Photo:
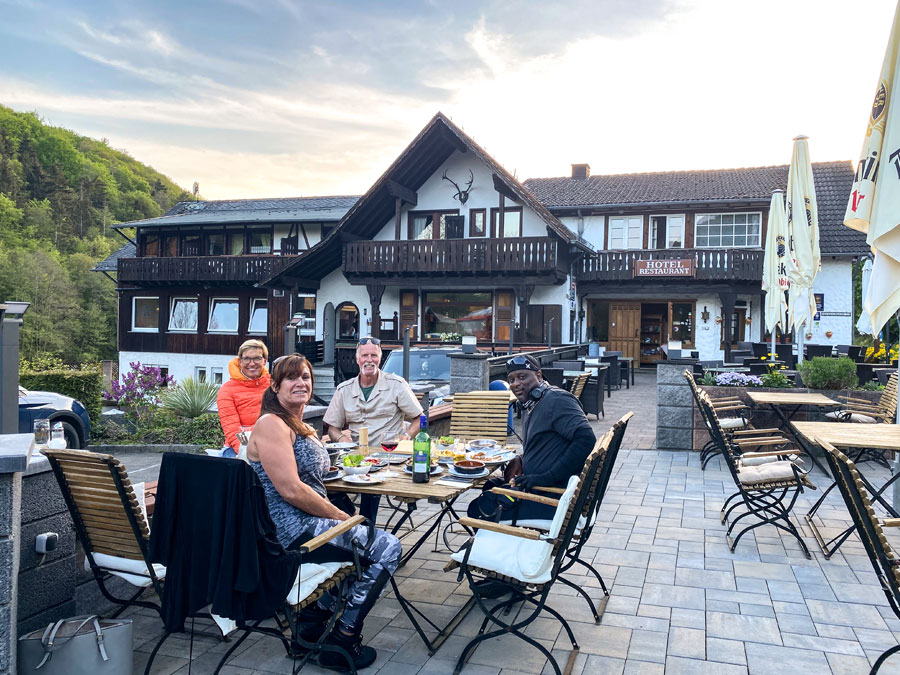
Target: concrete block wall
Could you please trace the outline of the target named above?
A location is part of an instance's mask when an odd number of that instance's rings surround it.
[[[0,675],[5,675],[15,672],[15,638],[17,634],[15,623],[15,607],[14,576],[16,556],[18,545],[15,529],[16,521],[14,516],[19,509],[21,486],[21,473],[1,473],[0,478]]]
[[[657,365],[657,446],[658,450],[689,450],[693,449],[694,405],[691,390],[683,375],[685,364],[672,364],[661,360]]]
[[[450,353],[451,362],[450,373],[450,393],[454,394],[458,392],[481,391],[487,390],[489,385],[488,360],[488,355],[479,353],[472,354]]]

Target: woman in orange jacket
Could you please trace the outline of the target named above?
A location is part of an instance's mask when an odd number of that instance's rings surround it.
[[[264,343],[256,338],[243,342],[238,351],[238,356],[229,363],[229,371],[230,379],[220,387],[217,397],[217,404],[221,426],[225,436],[225,444],[234,450],[235,454],[239,453],[240,443],[236,436],[242,426],[254,426],[259,416],[263,393],[270,384],[270,376],[266,367],[268,351]]]

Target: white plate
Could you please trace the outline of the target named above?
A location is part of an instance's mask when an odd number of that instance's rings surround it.
[[[362,474],[360,475],[346,475],[342,476],[342,481],[352,484],[367,485],[371,485],[383,482],[384,479],[379,475]]]
[[[409,455],[383,452],[380,452],[369,455],[378,459],[383,460],[392,465],[402,464],[409,460]]]
[[[431,471],[430,475],[433,476],[441,474],[444,470],[442,466],[439,465]],[[412,474],[412,469],[408,465],[404,466],[404,472]]]
[[[358,443],[352,442],[330,442],[325,444],[325,448],[331,450],[335,450],[352,449],[358,447]]]
[[[477,449],[483,449],[492,448],[500,446],[498,442],[492,439],[475,439],[468,442],[466,446],[474,451]]]
[[[451,466],[448,471],[449,474],[455,477],[463,478],[468,479],[476,479],[488,476],[491,472],[489,468],[484,468],[481,472],[476,474],[466,473],[462,473],[457,471],[455,467]]]
[[[486,451],[475,451],[466,453],[466,458],[472,460],[484,462],[487,466],[494,466],[505,463],[512,460],[515,456],[515,452],[509,451],[496,452],[492,454]],[[476,456],[482,453],[488,457]]]
[[[323,482],[332,482],[337,480],[345,476],[344,472],[339,469],[332,477],[322,478]]]

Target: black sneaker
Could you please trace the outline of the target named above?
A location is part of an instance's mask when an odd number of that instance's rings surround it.
[[[362,645],[362,637],[359,632],[352,635],[344,635],[339,629],[335,628],[322,645],[339,647],[345,650],[350,656],[356,669],[363,669],[373,664],[377,657],[377,653],[374,648]],[[345,655],[337,651],[323,651],[318,654],[318,663],[321,667],[344,672],[350,671]]]
[[[297,620],[300,638],[308,643],[315,644],[320,640],[324,633],[328,622],[332,615],[332,611],[320,608],[315,605],[298,611]],[[296,640],[291,639],[291,657],[303,655],[309,650]]]

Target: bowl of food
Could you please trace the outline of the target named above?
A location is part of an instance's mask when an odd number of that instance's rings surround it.
[[[489,451],[498,445],[497,441],[490,439],[474,439],[469,442],[468,447],[473,451]]]
[[[363,461],[364,459],[363,455],[357,454],[349,454],[343,458],[342,467],[345,473],[349,475],[357,475],[366,474],[372,469],[372,464]]]
[[[453,449],[455,445],[455,439],[451,436],[442,436],[435,440],[435,446],[438,451],[445,452]]]
[[[462,460],[453,462],[455,471],[461,474],[479,474],[483,472],[485,468],[484,462],[473,460]]]

